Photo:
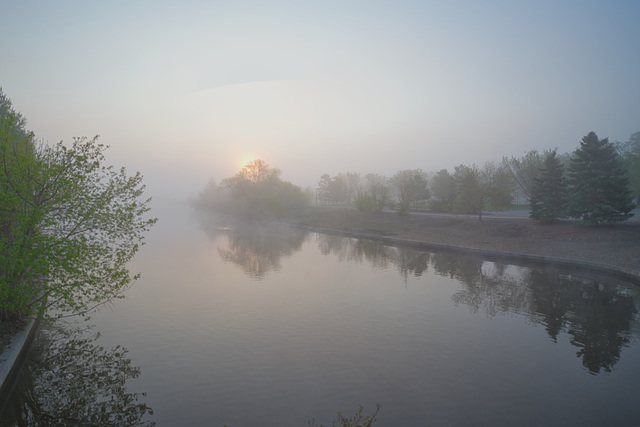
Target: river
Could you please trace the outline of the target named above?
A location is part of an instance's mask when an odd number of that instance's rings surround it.
[[[623,281],[578,271],[499,263],[480,258],[386,246],[376,241],[313,233],[293,228],[236,223],[199,217],[185,207],[176,206],[157,215],[161,218],[130,268],[143,276],[121,299],[95,313],[89,321],[73,321],[41,329],[15,390],[0,420],[0,425],[73,425],[77,425],[240,426],[306,426],[310,418],[330,425],[338,410],[349,416],[362,404],[368,414],[381,404],[377,426],[640,425],[640,287]]]

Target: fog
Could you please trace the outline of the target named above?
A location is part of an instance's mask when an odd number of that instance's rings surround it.
[[[106,156],[111,163],[144,173],[150,196],[176,201],[198,193],[210,179],[220,180],[236,173],[243,165],[257,157],[282,170],[282,178],[297,185],[314,187],[323,173],[355,172],[391,175],[400,170],[418,168],[428,171],[520,155],[531,149],[558,148],[559,152],[575,151],[582,137],[592,130],[612,141],[624,141],[640,128],[640,100],[639,2],[621,1],[612,6],[603,2],[441,2],[322,2],[311,5],[297,2],[188,2],[177,4],[150,2],[37,2],[3,4],[3,24],[0,30],[0,85],[38,137],[50,142],[71,141],[72,137],[101,135],[101,142],[112,146]]]

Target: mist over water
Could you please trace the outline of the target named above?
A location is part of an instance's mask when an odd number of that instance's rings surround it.
[[[124,395],[133,395],[154,412],[139,419],[163,425],[305,425],[310,418],[329,423],[337,411],[350,414],[361,404],[372,411],[381,402],[379,425],[465,425],[631,425],[640,415],[634,402],[640,391],[636,380],[640,375],[640,293],[636,286],[605,277],[587,276],[578,272],[488,262],[479,258],[385,246],[378,242],[210,217],[201,218],[184,206],[157,206],[160,220],[131,268],[144,274],[124,298],[91,317],[101,335],[96,343],[107,349],[122,345],[134,373],[124,381]]]

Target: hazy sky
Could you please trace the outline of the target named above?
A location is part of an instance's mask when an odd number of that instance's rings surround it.
[[[612,140],[625,140],[640,128],[640,1],[495,1],[342,1],[204,1],[200,2],[136,1],[4,1],[1,7],[0,46],[0,85],[38,136],[50,142],[100,134],[102,142],[111,146],[107,156],[110,162],[143,172],[151,194],[197,194],[210,178],[221,179],[234,174],[248,161],[258,157],[283,170],[283,178],[301,186],[314,186],[322,173],[352,172],[392,174],[401,169],[420,168],[429,171],[521,155],[531,149],[559,148],[560,152],[573,151],[589,130]]]

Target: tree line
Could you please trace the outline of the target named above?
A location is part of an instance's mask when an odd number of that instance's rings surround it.
[[[145,217],[150,199],[143,199],[144,187],[140,173],[129,175],[124,168],[116,169],[105,164],[104,152],[107,148],[95,138],[75,138],[69,147],[61,142],[51,145],[37,140],[34,134],[26,129],[26,119],[14,109],[11,101],[0,88],[0,321],[24,316],[55,317],[75,313],[84,313],[96,306],[122,295],[138,276],[130,274],[126,266],[144,242],[144,234],[157,220]]]
[[[432,175],[420,169],[401,170],[389,178],[375,173],[363,175],[351,172],[334,175],[322,174],[316,190],[316,203],[325,205],[352,204],[362,211],[380,212],[385,208],[395,208],[400,214],[419,208],[437,212],[461,214],[477,214],[481,220],[483,210],[504,208],[512,203],[515,194],[521,195],[530,205],[530,218],[550,222],[564,218],[574,218],[588,224],[621,221],[630,218],[635,207],[633,200],[640,198],[640,132],[634,133],[627,142],[613,144],[606,139],[599,139],[593,131],[583,138],[579,148],[571,154],[558,155],[556,150],[531,150],[521,157],[503,158],[501,162],[490,161],[480,166],[459,164],[451,173],[445,168]]]
[[[530,218],[548,222],[564,218],[573,218],[587,224],[623,221],[631,217],[635,205],[632,200],[640,198],[640,132],[634,133],[626,143],[612,143],[590,131],[573,153],[558,155],[556,150],[531,150],[520,157],[503,158],[501,162],[489,161],[480,166],[459,164],[451,171],[444,169],[429,174],[421,169],[400,170],[390,177],[375,173],[362,174],[351,172],[321,175],[316,188],[304,190],[280,178],[281,171],[258,159],[247,164],[235,175],[225,179],[219,184],[212,180],[192,202],[196,207],[216,210],[249,218],[280,217],[313,201],[319,205],[351,205],[362,211],[382,212],[386,208],[392,208],[402,214],[418,209],[455,214],[476,214],[481,221],[483,212],[489,209],[501,209],[509,206],[517,195],[530,205]]]

